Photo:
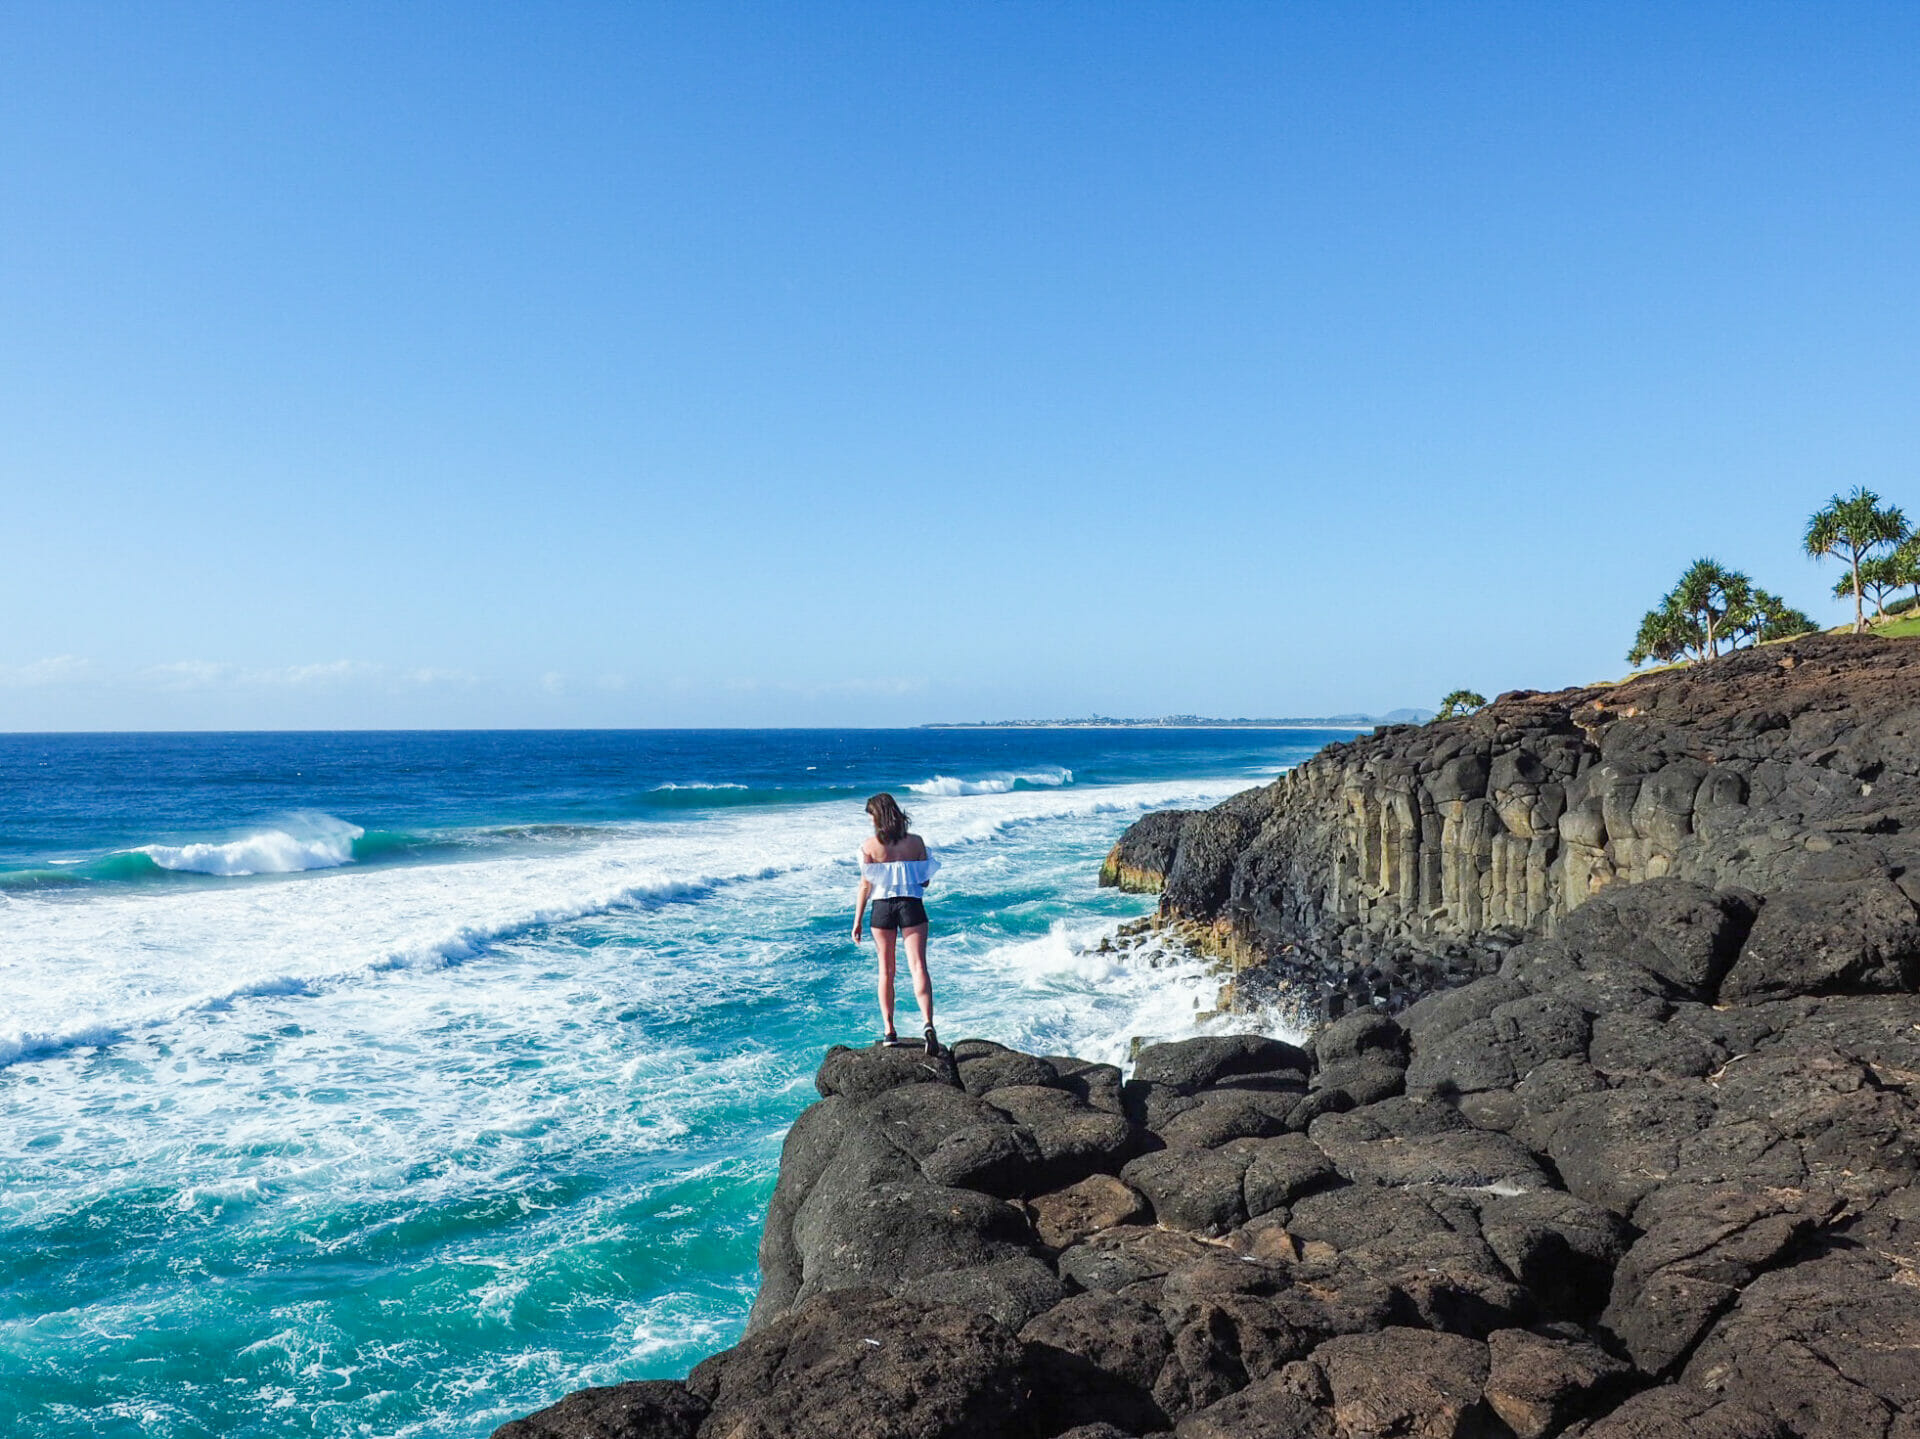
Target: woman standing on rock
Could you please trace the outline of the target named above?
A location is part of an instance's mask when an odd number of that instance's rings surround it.
[[[931,1058],[941,1053],[933,1021],[933,995],[926,960],[928,920],[922,897],[928,882],[941,865],[929,855],[924,840],[908,831],[908,817],[890,793],[882,792],[869,799],[865,806],[875,833],[861,846],[861,874],[852,934],[855,944],[861,942],[868,905],[872,899],[872,927],[879,954],[878,995],[883,1021],[883,1045],[899,1046],[894,1021],[896,942],[903,930],[914,991],[922,1013],[926,1051]]]

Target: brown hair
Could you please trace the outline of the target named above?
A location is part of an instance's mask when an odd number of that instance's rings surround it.
[[[909,818],[890,793],[882,792],[871,797],[866,803],[866,811],[873,821],[876,835],[886,845],[900,842],[908,832]]]

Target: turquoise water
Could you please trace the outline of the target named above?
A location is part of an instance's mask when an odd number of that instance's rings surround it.
[[[1190,962],[1115,958],[1098,941],[1148,902],[1094,887],[1100,856],[1144,809],[1207,802],[1272,775],[1334,736],[1302,732],[863,731],[582,734],[0,737],[0,1387],[0,1420],[12,1433],[104,1436],[481,1435],[584,1384],[677,1374],[738,1336],[755,1288],[754,1250],[785,1127],[809,1100],[821,1050],[876,1033],[871,958],[847,938],[864,795],[894,789],[946,866],[934,891],[932,960],[943,1036],[981,1033],[1032,1049],[1120,1058],[1130,1036],[1188,1033],[1215,986]]]

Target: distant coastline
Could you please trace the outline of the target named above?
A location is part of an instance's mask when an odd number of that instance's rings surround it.
[[[1318,717],[1237,718],[1230,719],[1183,715],[1148,718],[1122,718],[1102,716],[1059,719],[923,723],[919,728],[941,730],[964,729],[1264,729],[1297,730],[1333,729],[1366,730],[1383,725],[1424,722],[1434,716],[1432,711],[1404,707],[1379,716],[1353,713]]]

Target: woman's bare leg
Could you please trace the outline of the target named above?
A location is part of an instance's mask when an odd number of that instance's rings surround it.
[[[918,925],[905,930],[908,959],[915,996],[920,1006],[924,1025],[930,1027],[934,1024],[932,987],[926,961],[928,926]]]
[[[897,929],[872,929],[878,952],[878,999],[883,1021],[883,1034],[892,1035],[895,1031],[894,1017],[895,995],[895,961]]]

